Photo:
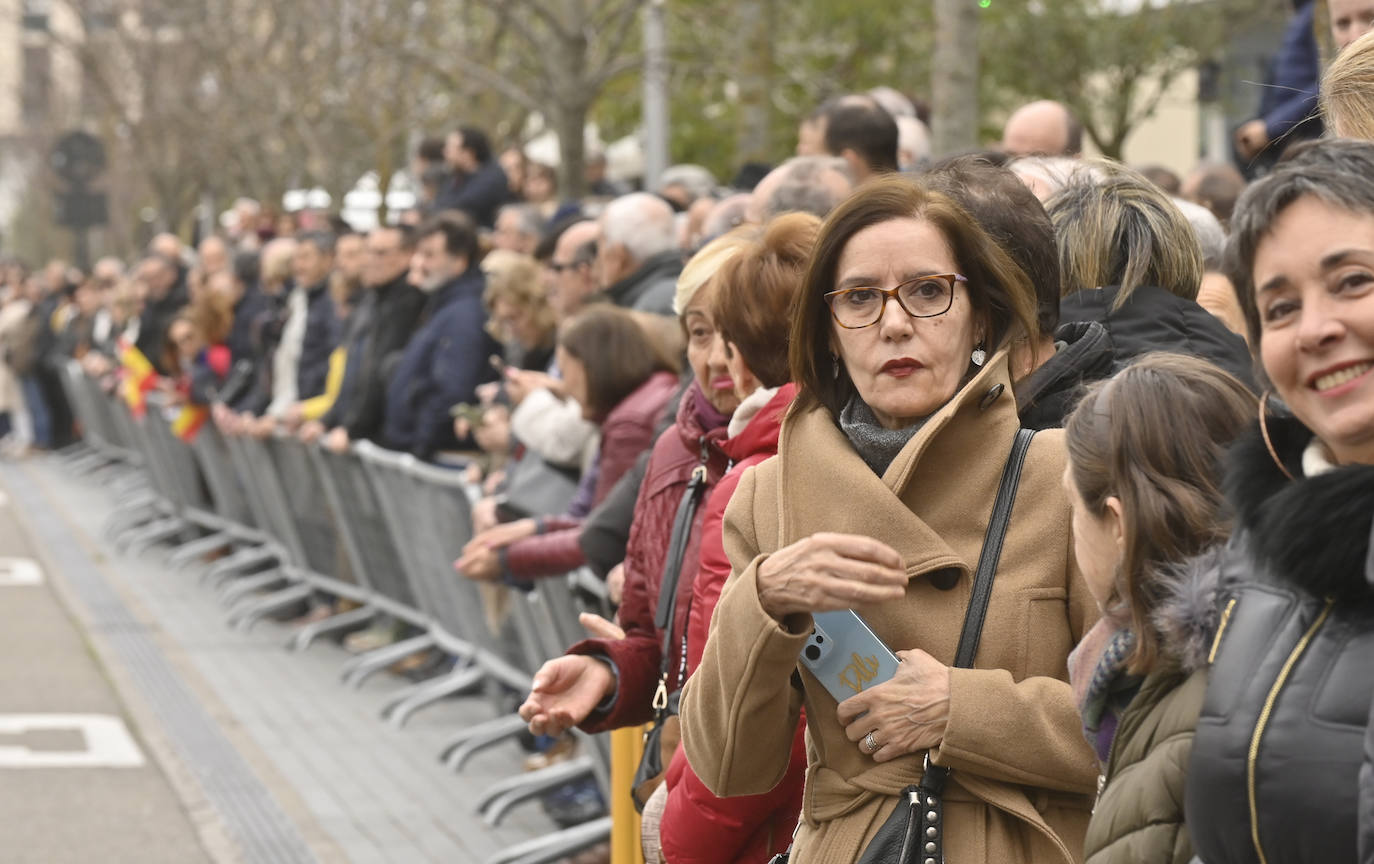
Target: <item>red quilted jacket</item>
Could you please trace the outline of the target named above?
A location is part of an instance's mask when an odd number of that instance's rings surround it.
[[[724,421],[716,420],[710,429],[698,409],[698,385],[693,381],[681,400],[676,423],[662,434],[656,442],[635,507],[635,513],[627,543],[624,592],[618,618],[627,635],[623,640],[588,639],[573,645],[567,653],[606,656],[616,665],[619,679],[616,701],[610,711],[591,715],[580,728],[594,732],[646,723],[652,717],[651,703],[660,673],[663,633],[655,627],[654,619],[673,522],[693,470],[706,459],[708,492],[724,473],[728,460],[718,445],[726,436]],[[674,646],[682,645],[697,566],[702,521],[707,507],[699,506],[682,565],[674,624]],[[682,686],[676,673],[683,663],[675,659],[669,683],[670,693]]]
[[[665,860],[671,864],[721,864],[762,864],[788,847],[801,809],[806,766],[803,719],[795,730],[791,756],[785,777],[770,792],[760,795],[721,799],[710,792],[692,769],[680,744],[667,773],[668,799],[660,827],[660,842]],[[689,669],[694,671],[702,657],[713,611],[732,569],[722,544],[724,511],[745,470],[776,454],[782,418],[795,397],[795,385],[787,384],[762,406],[744,429],[721,445],[734,464],[713,491],[706,508],[698,574],[694,582],[688,630]]]
[[[668,371],[654,374],[610,411],[600,427],[599,472],[593,497],[593,506],[601,502],[624,474],[653,442],[653,434],[668,402],[677,388],[678,378]],[[545,533],[520,540],[505,549],[504,563],[510,577],[520,582],[566,573],[587,563],[578,541],[582,520],[568,517],[552,517],[544,520]]]

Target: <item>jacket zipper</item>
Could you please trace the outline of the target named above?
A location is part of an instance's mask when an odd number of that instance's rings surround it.
[[[1207,662],[1210,665],[1214,662],[1215,656],[1220,646],[1223,634],[1229,622],[1232,613],[1237,601],[1237,597],[1232,597],[1227,603],[1221,615],[1219,625],[1210,650],[1208,655]]]
[[[1268,694],[1252,736],[1247,759],[1247,788],[1251,827],[1251,836],[1260,864],[1269,864],[1259,837],[1257,803],[1256,772],[1259,747],[1275,703],[1293,667],[1310,642],[1329,615],[1334,605],[1334,600],[1327,599],[1325,608],[1304,634],[1290,654]]]

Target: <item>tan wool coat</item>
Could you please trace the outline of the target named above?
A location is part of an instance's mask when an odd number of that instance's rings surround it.
[[[681,711],[684,746],[694,770],[714,793],[726,796],[764,793],[781,779],[787,766],[789,741],[805,705],[809,764],[802,820],[793,849],[793,864],[854,862],[895,807],[900,789],[920,779],[924,751],[878,765],[847,739],[836,715],[836,700],[805,670],[793,684],[810,617],[785,627],[762,610],[756,580],[759,562],[771,552],[821,531],[861,534],[886,542],[904,556],[910,581],[905,601],[855,609],[893,651],[919,648],[952,665],[989,516],[1019,422],[1003,352],[922,427],[880,478],[866,466],[827,411],[819,408],[785,420],[778,456],[746,472],[726,512],[725,545],[735,568],[716,608],[704,659],[683,692]],[[1035,436],[1023,470],[974,668],[951,671],[948,726],[941,746],[929,752],[933,761],[952,769],[945,797],[945,854],[951,864],[1079,863],[1097,775],[1096,757],[1084,739],[1066,668],[1067,654],[1097,619],[1097,609],[1073,561],[1069,505],[1060,482],[1066,458],[1061,431],[1046,431]]]

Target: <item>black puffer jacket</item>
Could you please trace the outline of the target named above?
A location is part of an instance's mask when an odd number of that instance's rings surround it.
[[[1121,290],[1117,286],[1080,291],[1061,300],[1061,322],[1097,321],[1107,329],[1114,349],[1117,371],[1142,354],[1161,351],[1178,353],[1201,358],[1212,362],[1254,389],[1253,361],[1245,341],[1227,328],[1214,316],[1195,302],[1154,286],[1139,286],[1119,308],[1114,308]]]
[[[1236,445],[1227,474],[1227,495],[1236,515],[1236,533],[1225,571],[1221,629],[1188,771],[1186,815],[1198,855],[1208,864],[1285,864],[1357,861],[1359,779],[1374,682],[1374,597],[1365,574],[1374,504],[1374,466],[1347,466],[1304,478],[1301,455],[1313,436],[1295,419],[1271,419],[1268,424],[1275,449],[1297,481],[1289,481],[1271,459],[1257,427]]]

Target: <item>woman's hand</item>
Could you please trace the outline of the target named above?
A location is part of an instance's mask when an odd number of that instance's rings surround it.
[[[757,581],[760,602],[769,615],[780,622],[790,614],[838,610],[902,599],[908,581],[901,556],[889,546],[871,538],[855,535],[819,533],[772,553],[758,568]]]
[[[921,649],[896,652],[901,662],[892,679],[847,699],[838,706],[837,715],[849,740],[856,743],[862,752],[881,763],[901,756],[934,748],[943,740],[949,716],[950,670]],[[877,745],[876,750],[869,746],[869,734]]]
[[[546,662],[535,675],[531,692],[519,710],[519,714],[528,724],[532,734],[556,736],[585,720],[599,704],[607,698],[615,684],[614,676],[607,664],[591,656],[579,655],[566,655]]]

